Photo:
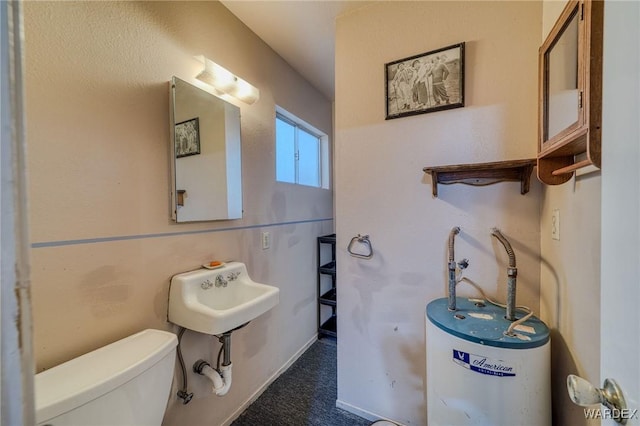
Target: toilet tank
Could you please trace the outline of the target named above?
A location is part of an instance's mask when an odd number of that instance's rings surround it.
[[[106,426],[125,425],[161,425],[169,395],[173,376],[177,338],[173,333],[158,330],[148,329],[98,349],[40,373],[35,376],[36,419],[38,425],[60,426],[65,425],[102,425]]]

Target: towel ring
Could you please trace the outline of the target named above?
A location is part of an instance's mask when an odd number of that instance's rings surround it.
[[[367,259],[371,259],[373,256],[373,250],[372,245],[369,239],[369,235],[362,236],[359,234],[352,238],[347,248],[347,250],[351,256],[359,258]],[[368,250],[368,254],[363,254],[352,251],[352,247],[356,242],[361,243],[367,246]]]

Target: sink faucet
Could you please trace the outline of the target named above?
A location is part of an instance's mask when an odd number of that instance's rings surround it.
[[[215,286],[219,288],[220,287],[227,287],[228,281],[224,279],[222,275],[217,275],[215,281]]]
[[[515,313],[516,305],[516,282],[517,276],[516,259],[515,254],[509,242],[502,234],[498,228],[492,228],[492,236],[496,237],[503,245],[509,257],[509,266],[507,270],[507,274],[508,278],[507,283],[507,306],[506,317],[508,321],[516,321]]]

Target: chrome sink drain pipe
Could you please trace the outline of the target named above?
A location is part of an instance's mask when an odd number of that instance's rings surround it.
[[[217,336],[219,341],[222,345],[218,357],[218,364],[216,369],[212,368],[210,364],[207,361],[200,359],[195,362],[193,366],[193,371],[198,374],[205,376],[210,379],[213,385],[212,392],[219,396],[225,396],[231,387],[232,377],[232,365],[230,357],[231,335],[231,331],[228,331],[219,336]],[[221,354],[223,357],[222,365],[220,365],[220,358]]]

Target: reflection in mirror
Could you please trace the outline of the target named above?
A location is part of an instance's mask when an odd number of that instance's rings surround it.
[[[544,140],[549,140],[578,121],[579,102],[578,77],[578,16],[576,8],[572,16],[555,43],[545,55],[547,82],[545,101],[547,102],[546,109],[546,122]]]
[[[172,186],[171,201],[172,218],[177,222],[183,222],[234,219],[242,218],[241,150],[240,129],[240,112],[239,108],[209,93],[173,76],[171,87],[171,182]]]

